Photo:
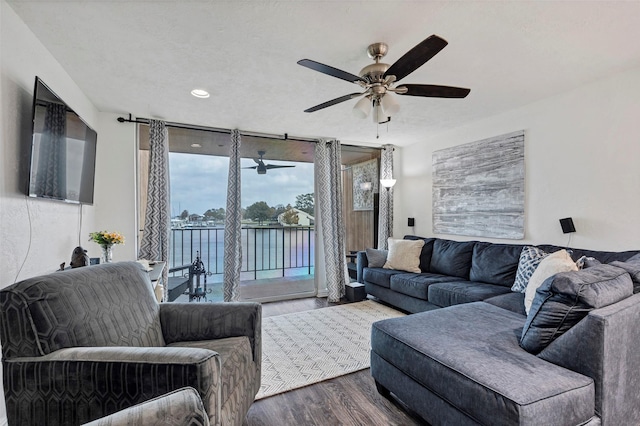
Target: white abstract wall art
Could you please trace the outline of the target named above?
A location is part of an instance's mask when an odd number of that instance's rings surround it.
[[[360,211],[373,210],[374,200],[374,193],[378,193],[378,184],[379,180],[378,173],[378,160],[374,159],[362,163],[356,164],[352,166],[353,185],[353,211]]]
[[[525,178],[524,147],[524,130],[515,132],[433,152],[432,158],[433,164],[433,232],[437,234],[445,234],[512,239],[524,239]]]

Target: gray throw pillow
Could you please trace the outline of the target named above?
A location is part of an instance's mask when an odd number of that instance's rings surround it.
[[[527,318],[520,341],[520,346],[529,352],[537,354],[585,317],[591,310],[617,303],[633,294],[633,284],[629,275],[625,270],[608,264],[602,264],[579,271],[565,272],[559,273],[545,280],[537,291]]]
[[[382,250],[370,248],[366,248],[366,253],[368,261],[368,267],[374,267],[379,268],[383,267],[387,259],[388,251],[386,250]]]
[[[525,246],[522,250],[519,259],[518,268],[516,274],[515,280],[511,289],[511,291],[524,293],[530,278],[540,263],[548,254],[544,251],[536,247],[530,246]]]
[[[630,276],[632,280],[634,289],[633,292],[634,294],[640,292],[640,254],[636,255],[624,262],[618,261],[614,261],[609,264],[625,270]]]

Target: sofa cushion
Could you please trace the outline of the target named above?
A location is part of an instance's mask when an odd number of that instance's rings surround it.
[[[372,329],[372,375],[376,378],[379,366],[377,356],[403,372],[431,392],[461,411],[476,424],[527,425],[569,424],[575,425],[586,423],[594,414],[594,384],[591,378],[545,361],[523,350],[518,346],[518,337],[525,320],[523,316],[486,303],[471,303],[373,323]]]
[[[529,280],[542,260],[548,255],[548,253],[536,247],[526,246],[522,250],[520,256],[515,279],[511,290],[515,292],[520,292],[524,293],[526,289]]]
[[[438,306],[445,307],[460,304],[481,301],[502,294],[510,292],[509,288],[492,284],[467,281],[451,281],[432,284],[428,288],[428,301]]]
[[[390,288],[390,279],[393,275],[402,273],[401,271],[379,268],[370,268],[366,267],[368,268],[364,268],[363,275],[363,281],[378,285],[383,287]]]
[[[625,270],[614,266],[604,264],[579,271],[559,273],[547,279],[538,289],[521,336],[520,345],[526,350],[532,353],[537,354],[554,340],[566,332],[588,314],[591,310],[607,306],[620,301],[633,294],[633,284],[629,275]]]
[[[383,267],[386,262],[388,254],[388,250],[384,250],[371,248],[366,248],[365,250],[368,262],[368,267],[374,267],[378,268]]]
[[[578,260],[581,256],[594,257],[602,263],[610,263],[614,261],[626,261],[632,257],[640,253],[638,250],[617,252],[605,251],[599,251],[575,248],[570,248],[568,250],[574,260]],[[549,253],[552,253],[565,248],[553,245],[538,245],[537,247]]]
[[[510,287],[514,284],[515,279],[520,257],[523,247],[522,245],[515,245],[484,243],[476,243],[473,248],[472,260],[469,279],[472,281],[478,281]]]
[[[388,244],[389,250],[386,261],[383,267],[387,269],[401,270],[402,271],[420,273],[420,256],[422,248],[424,245],[424,240],[396,240],[392,238],[388,238]]]
[[[430,266],[434,243],[436,239],[434,238],[424,238],[412,235],[405,235],[403,239],[414,240],[422,239],[425,243],[422,249],[420,256],[420,268],[422,272],[430,272]]]
[[[560,250],[545,257],[540,263],[530,278],[525,291],[525,296],[524,303],[527,314],[530,312],[531,305],[535,296],[537,290],[546,279],[558,273],[563,272],[576,271],[578,270],[576,264],[566,250]]]
[[[450,240],[436,239],[434,244],[430,267],[430,272],[440,274],[458,277],[468,279],[471,266],[471,261],[475,242],[459,242]]]
[[[488,303],[506,310],[517,313],[521,315],[526,316],[524,305],[524,293],[516,292],[512,292],[492,297],[484,300],[484,302]]]
[[[415,274],[417,273],[403,274],[392,275],[390,278],[390,286],[391,290],[414,297],[425,300],[428,300],[428,287],[432,284],[441,282],[458,281],[458,278],[436,274],[428,273]]]

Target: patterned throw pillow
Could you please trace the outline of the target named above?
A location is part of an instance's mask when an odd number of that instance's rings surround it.
[[[526,289],[529,279],[539,264],[548,254],[539,248],[531,246],[524,246],[520,255],[518,267],[515,280],[511,290],[515,292],[519,292],[524,293]]]

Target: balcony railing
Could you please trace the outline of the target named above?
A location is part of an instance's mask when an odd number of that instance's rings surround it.
[[[313,275],[314,265],[315,232],[313,227],[298,226],[286,227],[248,227],[242,227],[242,259],[241,278],[245,280],[265,278],[274,278],[274,275],[278,276]],[[222,276],[224,268],[224,229],[212,227],[171,229],[170,256],[170,267],[175,267],[192,263],[198,252],[205,266],[208,275],[217,275]]]

